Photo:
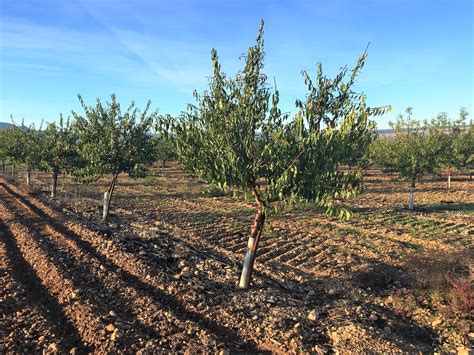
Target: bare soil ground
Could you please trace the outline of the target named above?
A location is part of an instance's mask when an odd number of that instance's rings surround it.
[[[183,172],[178,165],[154,170],[154,175],[140,180],[120,178],[112,204],[110,222],[101,223],[101,195],[106,189],[107,179],[83,186],[68,179],[61,179],[57,200],[48,198],[48,175],[35,173],[32,187],[28,192],[21,178],[15,183],[0,177],[0,349],[6,352],[144,352],[285,352],[431,352],[436,351],[467,352],[473,342],[472,315],[473,309],[472,272],[474,225],[474,183],[463,177],[454,178],[450,192],[443,180],[429,179],[419,184],[415,199],[416,211],[406,211],[409,184],[371,170],[366,180],[365,193],[351,202],[356,214],[349,223],[327,217],[310,206],[303,206],[270,216],[260,245],[252,288],[245,293],[237,288],[240,266],[255,208],[252,203],[220,192]]]

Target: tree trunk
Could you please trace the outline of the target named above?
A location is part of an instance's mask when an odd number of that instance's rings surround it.
[[[110,205],[115,186],[117,181],[118,175],[119,174],[115,174],[109,187],[108,191],[104,193],[103,217],[103,221],[107,220],[109,216]]]
[[[31,168],[27,168],[26,183],[27,186],[30,186],[31,182]]]
[[[450,189],[451,187],[451,168],[452,167],[448,166],[447,171],[448,177],[447,184],[447,188]]]
[[[166,159],[163,159],[162,162],[162,168],[165,168],[166,163]]]
[[[102,217],[103,221],[106,221],[108,217],[108,211],[110,200],[110,195],[108,191],[106,191],[105,193],[104,191],[103,206],[103,215]]]
[[[2,160],[2,173],[6,172],[5,171],[5,160]]]
[[[11,167],[11,171],[12,179],[14,179],[15,167],[14,163]]]
[[[242,289],[248,289],[251,279],[258,246],[263,230],[266,216],[265,211],[265,206],[264,202],[256,189],[254,187],[253,194],[258,205],[258,210],[256,214],[250,237],[249,238],[247,247],[246,252],[243,263],[242,271],[240,279],[239,286]]]
[[[52,177],[51,192],[51,198],[56,198],[57,185],[58,175],[57,173],[53,173]]]
[[[412,210],[414,209],[414,192],[416,191],[415,187],[416,183],[416,179],[414,178],[413,177],[411,184],[410,194],[409,203],[409,209]]]

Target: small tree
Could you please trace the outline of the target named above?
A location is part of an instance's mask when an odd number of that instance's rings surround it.
[[[84,165],[79,155],[76,136],[68,118],[65,122],[61,113],[58,125],[55,123],[48,124],[47,127],[43,133],[43,141],[44,141],[42,157],[43,161],[43,169],[52,173],[51,188],[51,197],[55,199],[56,195],[58,176],[63,173],[70,173],[84,166]]]
[[[4,173],[5,173],[5,165],[7,158],[6,143],[8,138],[7,137],[8,131],[5,129],[1,130],[0,131],[0,158],[2,161],[1,168],[1,172]]]
[[[2,134],[0,143],[2,147],[3,155],[5,159],[11,166],[11,176],[13,180],[15,176],[15,166],[21,161],[23,153],[22,144],[21,145],[23,133],[21,128],[15,125],[14,125],[1,131]]]
[[[394,147],[396,143],[396,140],[392,138],[387,138],[378,136],[376,140],[372,142],[367,153],[369,162],[381,168],[384,173],[392,174],[395,169],[395,156]]]
[[[12,179],[14,176],[15,168],[16,164],[25,164],[27,169],[26,180],[27,187],[31,185],[31,173],[34,168],[40,167],[42,150],[42,135],[33,125],[28,128],[22,123],[21,127],[15,124],[12,126],[2,131],[2,143],[1,143],[5,158],[12,165]]]
[[[233,79],[223,75],[215,49],[211,51],[214,73],[209,83],[209,90],[200,95],[195,92],[197,105],[190,105],[188,112],[175,122],[174,128],[178,155],[184,166],[211,182],[223,187],[229,186],[240,189],[253,197],[257,209],[244,260],[240,283],[240,288],[248,288],[259,242],[262,235],[268,208],[272,206],[276,208],[299,202],[310,201],[326,209],[327,213],[337,213],[340,218],[349,218],[350,212],[336,202],[343,198],[356,195],[360,190],[361,172],[341,172],[337,167],[366,150],[373,123],[367,118],[373,114],[382,114],[386,109],[369,109],[366,105],[365,96],[352,91],[353,85],[366,57],[365,51],[345,82],[348,69],[344,67],[334,79],[327,79],[322,72],[322,66],[318,64],[317,77],[314,82],[307,73],[302,72],[309,91],[305,99],[296,103],[300,112],[291,119],[278,108],[279,94],[277,90],[272,93],[267,82],[267,78],[262,72],[264,62],[262,22],[255,46],[249,48],[244,68]]]
[[[31,173],[33,169],[40,168],[42,163],[43,143],[43,138],[42,134],[40,130],[36,130],[34,126],[30,126],[29,128],[23,131],[22,139],[23,137],[22,145],[23,153],[21,161],[25,164],[27,169],[26,182],[27,186],[31,186]]]
[[[467,113],[465,109],[461,109],[459,120],[453,120],[448,117],[447,113],[439,113],[427,126],[429,133],[429,138],[432,149],[438,151],[437,157],[439,165],[446,167],[447,175],[447,188],[451,189],[451,178],[452,168],[457,165],[458,154],[456,154],[456,142],[458,142],[466,121]]]
[[[133,102],[123,114],[115,95],[111,95],[111,102],[104,107],[98,98],[95,107],[86,105],[80,95],[77,96],[85,112],[85,116],[72,112],[75,119],[75,128],[79,143],[81,157],[87,162],[85,166],[75,171],[77,176],[91,180],[96,180],[105,175],[112,175],[108,190],[104,194],[104,201],[103,220],[107,220],[112,196],[120,173],[126,173],[133,178],[145,176],[148,168],[155,160],[150,131],[156,116],[156,112],[148,113],[152,101],[148,102],[142,113]]]
[[[160,136],[156,136],[153,140],[156,154],[156,158],[162,162],[162,168],[165,168],[166,162],[175,160],[177,159],[176,148],[173,139],[168,135],[161,135]]]
[[[459,170],[468,172],[471,180],[472,180],[472,174],[474,170],[474,125],[471,119],[470,125],[467,128],[463,127],[460,132],[453,141],[452,145],[452,149],[454,158],[453,161],[453,165]],[[468,116],[467,112],[463,107],[460,111],[460,118],[464,123]]]
[[[411,182],[409,205],[409,209],[413,211],[414,205],[414,193],[416,189],[416,183],[423,175],[436,172],[439,167],[439,146],[433,145],[426,131],[426,127],[422,127],[418,121],[412,119],[412,108],[408,107],[406,110],[407,119],[403,115],[399,115],[397,121],[389,124],[396,130],[397,137],[393,147],[394,155],[394,167],[400,173],[401,177],[406,178]]]

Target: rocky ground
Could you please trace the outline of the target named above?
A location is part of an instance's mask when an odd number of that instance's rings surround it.
[[[248,231],[254,211],[252,203],[222,193],[183,173],[177,166],[156,171],[155,176],[136,181],[123,178],[119,181],[109,223],[100,222],[100,195],[107,181],[85,186],[63,179],[57,200],[48,199],[46,175],[35,175],[33,190],[0,178],[0,278],[4,287],[0,288],[0,348],[8,352],[107,352],[111,351],[170,352],[314,352],[318,353],[371,351],[378,352],[450,351],[467,352],[472,343],[472,274],[468,268],[472,259],[474,202],[472,182],[454,180],[452,191],[446,192],[442,180],[423,183],[416,196],[418,210],[411,212],[404,209],[408,184],[373,174],[367,180],[365,194],[353,201],[356,214],[349,224],[326,217],[308,206],[271,216],[261,244],[252,287],[245,293],[236,287]]]

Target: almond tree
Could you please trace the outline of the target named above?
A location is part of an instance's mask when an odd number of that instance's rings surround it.
[[[419,121],[412,119],[413,110],[410,107],[406,109],[406,119],[403,115],[399,115],[395,123],[390,123],[391,127],[396,130],[396,139],[393,148],[394,156],[393,163],[393,167],[399,172],[401,177],[408,179],[411,183],[409,206],[410,211],[414,209],[414,194],[416,190],[416,183],[423,175],[436,172],[441,164],[439,159],[440,153],[439,145],[433,144],[432,135],[430,138],[428,129],[426,125],[422,127]]]
[[[154,137],[153,141],[155,146],[156,158],[162,162],[162,168],[165,168],[167,162],[176,160],[177,157],[175,144],[171,136],[167,135],[162,135]]]
[[[6,152],[7,146],[7,139],[8,133],[7,128],[0,130],[0,157],[2,161],[1,172],[5,174],[5,166],[7,159],[7,150]]]
[[[282,113],[278,107],[279,93],[276,88],[272,92],[262,71],[264,64],[263,20],[255,44],[249,48],[243,69],[232,79],[222,72],[216,51],[212,49],[211,54],[214,71],[207,90],[201,95],[195,92],[196,105],[189,105],[188,112],[173,123],[173,132],[176,137],[177,154],[185,167],[218,186],[240,189],[253,197],[256,207],[256,214],[249,238],[240,281],[240,288],[248,288],[259,242],[262,236],[269,207],[278,208],[301,202],[311,202],[342,218],[350,218],[350,212],[339,203],[341,199],[360,193],[361,172],[341,172],[337,167],[366,150],[373,124],[369,119],[370,114],[383,114],[385,108],[370,109],[366,105],[366,97],[353,91],[353,85],[366,57],[365,51],[352,71],[344,67],[333,80],[323,76],[321,63],[317,67],[317,75],[314,82],[306,71],[302,74],[309,91],[305,98],[296,102],[299,113],[292,117]]]
[[[395,169],[395,152],[394,150],[396,142],[396,139],[390,137],[388,138],[382,136],[378,136],[376,140],[372,142],[369,148],[368,154],[368,160],[373,164],[381,168],[382,172],[387,173],[391,175]]]
[[[16,164],[23,164],[27,167],[26,182],[27,186],[30,186],[31,182],[31,173],[33,169],[40,167],[42,159],[41,160],[42,150],[42,136],[40,131],[35,129],[34,125],[27,128],[22,122],[21,126],[14,124],[13,126],[2,131],[2,149],[7,160],[12,166],[12,178],[14,178],[14,173]]]
[[[474,169],[474,125],[472,120],[468,128],[463,130],[456,138],[453,143],[454,166],[458,169],[462,171],[467,171],[469,174],[470,180],[472,180],[472,176]]]
[[[7,128],[0,131],[0,149],[2,152],[2,157],[5,161],[11,165],[11,176],[14,180],[15,170],[15,166],[20,162],[22,157],[23,151],[21,143],[23,133],[21,128],[15,125]]]
[[[87,162],[83,167],[76,170],[75,175],[88,180],[96,180],[105,175],[112,175],[108,190],[104,194],[104,201],[103,220],[107,220],[112,196],[120,173],[126,173],[133,178],[145,176],[149,167],[156,159],[153,148],[150,131],[158,112],[149,113],[151,102],[150,100],[142,113],[133,101],[123,114],[115,95],[111,95],[111,102],[104,106],[98,98],[95,106],[87,106],[80,95],[77,96],[85,112],[85,116],[72,112],[75,119],[74,124],[78,140],[81,157]]]
[[[47,127],[43,133],[43,151],[42,155],[43,163],[43,169],[52,173],[51,188],[51,197],[56,198],[58,176],[63,173],[71,173],[75,170],[84,166],[84,163],[80,157],[77,142],[77,138],[68,118],[65,122],[61,113],[58,125],[55,123],[48,124]]]
[[[41,126],[40,130],[36,130],[34,126],[30,126],[29,128],[23,131],[21,144],[22,146],[23,153],[20,161],[25,164],[27,169],[26,182],[27,186],[31,186],[31,173],[33,169],[41,167],[42,159],[42,153],[43,137],[41,131]]]
[[[446,167],[447,173],[447,188],[451,189],[451,176],[452,168],[456,167],[459,156],[456,152],[459,145],[457,145],[466,123],[466,119],[468,114],[466,110],[462,108],[458,119],[454,120],[448,117],[447,113],[441,112],[433,119],[427,125],[429,131],[430,141],[433,148],[437,148],[438,152],[437,157],[440,165]]]

